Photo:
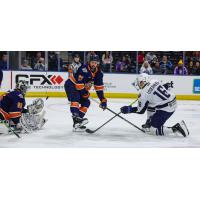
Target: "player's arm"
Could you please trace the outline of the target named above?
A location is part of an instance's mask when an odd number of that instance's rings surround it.
[[[84,74],[82,70],[83,69],[79,69],[76,74],[72,73],[70,73],[69,78],[74,84],[76,89],[81,92],[82,97],[87,98],[89,97],[89,93],[87,89],[85,88],[84,79]]]
[[[11,106],[9,110],[9,114],[10,118],[14,123],[14,124],[18,124],[23,111],[24,110],[25,102],[24,98],[18,97],[19,98],[12,97],[12,102]]]
[[[101,103],[100,102],[100,106],[104,111],[107,107],[107,100],[104,95],[104,88],[103,77],[103,73],[101,72],[100,71],[97,75],[96,79],[94,81],[94,88],[99,99]]]
[[[147,109],[149,102],[145,96],[141,96],[139,95],[140,97],[138,99],[138,106],[136,107],[129,106],[125,106],[121,107],[121,111],[123,114],[134,113],[140,114],[144,114]]]

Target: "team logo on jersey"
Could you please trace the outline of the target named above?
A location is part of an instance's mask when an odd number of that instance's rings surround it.
[[[193,86],[193,93],[198,94],[200,94],[200,79],[194,79]]]
[[[84,77],[80,75],[78,77],[78,81],[82,81]]]

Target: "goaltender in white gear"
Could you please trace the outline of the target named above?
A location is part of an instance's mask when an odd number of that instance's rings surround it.
[[[150,76],[142,72],[137,78],[134,84],[136,88],[140,91],[138,98],[138,106],[136,107],[129,106],[125,106],[121,108],[121,112],[125,114],[130,113],[144,114],[147,109],[147,122],[141,127],[148,133],[154,133],[157,135],[164,135],[164,133],[170,133],[164,129],[164,125],[166,121],[170,118],[175,111],[177,106],[176,96],[167,89],[173,87],[173,82],[168,83],[164,84],[157,80],[150,80]],[[190,134],[184,121],[179,122],[181,123],[177,123],[171,127],[166,127],[174,132],[179,133],[185,137]]]
[[[32,104],[28,105],[27,108],[27,112],[23,113],[20,119],[20,124],[25,132],[30,133],[37,130],[40,130],[44,125],[47,121],[48,120],[44,118],[46,112],[43,110],[44,106],[44,101],[40,98],[33,100]]]

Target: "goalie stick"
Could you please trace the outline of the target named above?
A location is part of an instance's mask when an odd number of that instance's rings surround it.
[[[92,134],[99,130],[100,129],[111,121],[115,118],[121,114],[121,111],[115,115],[104,123],[100,126],[94,130],[88,129],[86,129],[86,132]],[[132,106],[138,99],[137,99],[130,104]]]
[[[145,131],[134,124],[125,118],[119,115],[119,114],[107,107],[106,109],[115,115],[116,115],[120,118],[127,122],[128,123],[142,132],[145,133]],[[99,104],[99,102],[93,98],[90,99]]]
[[[18,137],[19,138],[21,138],[18,133],[15,132],[8,124],[4,123],[4,124],[8,129],[8,130]]]

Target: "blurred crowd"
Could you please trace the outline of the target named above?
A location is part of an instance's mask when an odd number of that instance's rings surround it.
[[[159,75],[163,74],[164,75],[168,74],[181,75],[200,75],[200,51],[190,51],[186,52],[176,51],[133,51],[134,52],[128,51],[106,51],[72,52],[68,51],[64,52],[49,51],[49,52],[40,51],[36,52],[32,51],[31,52],[27,51],[28,52],[0,52],[0,70],[6,70],[13,69],[11,70],[42,71],[67,71],[69,67],[74,61],[75,57],[78,58],[78,62],[81,64],[87,63],[90,55],[95,54],[99,56],[99,64],[103,72],[114,73],[143,73]]]

